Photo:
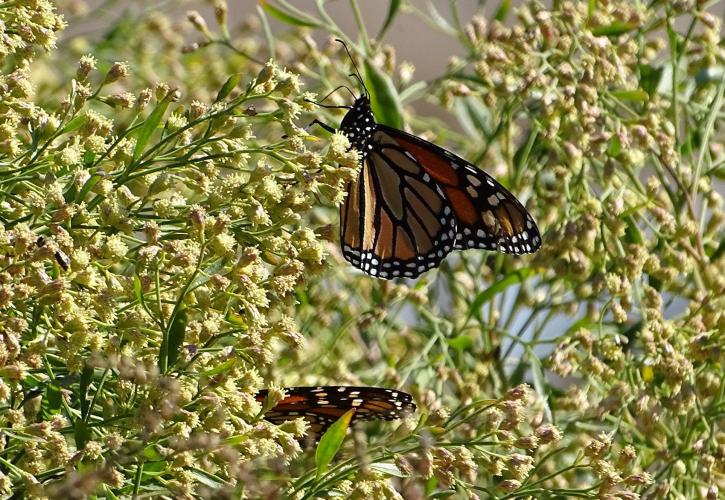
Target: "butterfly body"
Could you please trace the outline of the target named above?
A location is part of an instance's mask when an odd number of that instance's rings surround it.
[[[285,388],[285,398],[278,402],[276,406],[265,414],[264,418],[276,424],[300,417],[305,418],[310,424],[309,435],[316,441],[338,418],[351,409],[355,410],[351,423],[378,419],[387,420],[399,419],[415,411],[416,407],[410,395],[398,390],[374,387],[334,386],[313,386],[311,387],[293,387]],[[267,396],[267,390],[260,390],[255,397],[261,403]]]
[[[455,154],[413,135],[375,122],[367,94],[356,99],[341,122],[340,131],[361,154],[362,167],[358,178],[349,185],[346,199],[341,207],[340,238],[344,257],[354,266],[375,277],[387,279],[398,277],[413,278],[438,265],[451,250],[475,248],[518,254],[535,252],[541,245],[540,235],[533,218],[513,195],[489,175]]]

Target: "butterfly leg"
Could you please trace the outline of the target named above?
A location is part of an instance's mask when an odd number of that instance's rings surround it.
[[[336,129],[316,119],[315,119],[306,127],[307,129],[311,128],[315,124],[319,125],[324,129],[329,132],[333,134],[336,133]]]

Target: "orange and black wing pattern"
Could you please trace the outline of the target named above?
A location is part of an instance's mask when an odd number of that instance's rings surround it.
[[[475,248],[499,251],[514,254],[533,253],[541,247],[540,233],[532,217],[519,201],[505,188],[492,177],[458,156],[416,136],[379,124],[377,128],[389,136],[434,180],[445,196],[447,202],[454,212],[456,221],[456,236],[455,249]]]
[[[414,277],[438,265],[455,246],[456,220],[443,190],[417,161],[400,148],[398,142],[385,131],[377,130],[372,134],[371,148],[365,152],[361,171],[357,180],[349,184],[347,197],[341,208],[341,225],[340,236],[343,256],[356,267],[373,276],[383,278]]]
[[[334,422],[349,410],[355,409],[351,422],[381,419],[386,420],[399,419],[415,411],[416,407],[410,395],[398,390],[374,387],[334,386],[319,386],[315,387],[290,387],[284,389],[286,397],[264,415],[265,419],[276,424],[302,417],[310,423],[308,434],[312,442],[316,442]],[[255,397],[261,403],[267,396],[267,390],[260,390]]]

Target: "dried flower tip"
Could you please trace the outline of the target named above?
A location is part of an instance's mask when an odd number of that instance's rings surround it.
[[[198,42],[191,42],[193,43],[186,44],[181,47],[181,53],[184,54],[189,54],[195,52],[199,49],[200,46]]]
[[[194,229],[198,231],[203,232],[207,215],[206,210],[202,206],[195,204],[190,209],[190,218]]]
[[[113,106],[116,106],[124,109],[128,109],[134,106],[136,98],[133,94],[126,92],[110,96],[105,98],[105,102]]]
[[[265,83],[272,79],[276,71],[276,67],[271,59],[265,65],[262,69],[257,76],[256,80],[257,86]]]
[[[265,412],[275,407],[281,401],[285,398],[285,393],[283,388],[272,386],[268,390],[263,406]]]
[[[558,442],[561,438],[561,433],[557,427],[553,425],[549,424],[544,424],[536,429],[535,434],[539,441],[542,445],[554,442]]]
[[[509,401],[516,401],[521,400],[525,404],[527,401],[528,397],[531,392],[531,388],[526,384],[521,384],[513,388],[508,391],[505,396],[505,399]]]
[[[137,101],[137,105],[139,109],[144,109],[148,104],[153,96],[153,92],[151,88],[147,88],[142,90],[139,94]]]
[[[203,17],[199,12],[195,10],[187,11],[187,18],[195,28],[207,38],[211,38],[211,35],[208,29],[206,21]]]
[[[626,478],[625,478],[624,482],[631,486],[645,486],[651,484],[653,480],[652,476],[646,472],[640,472],[638,473],[632,474]]]
[[[535,450],[539,445],[539,439],[534,435],[530,435],[526,436],[522,436],[515,440],[514,445],[515,447],[526,450]]]
[[[521,487],[521,482],[513,479],[507,479],[502,481],[498,485],[498,487],[503,490],[509,492],[513,492]]]
[[[228,6],[225,0],[216,0],[214,8],[215,16],[216,20],[219,25],[223,27],[226,25],[227,21]]]
[[[79,66],[76,73],[76,76],[79,81],[84,81],[90,72],[96,68],[96,60],[94,56],[89,54],[82,56],[79,62]]]
[[[104,83],[111,83],[116,81],[127,77],[129,73],[129,68],[127,63],[123,62],[115,62],[107,74]]]

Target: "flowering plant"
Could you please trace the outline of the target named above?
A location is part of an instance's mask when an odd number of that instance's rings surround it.
[[[183,19],[142,3],[99,29],[96,10],[79,1],[17,0],[0,3],[0,382],[0,491],[6,496],[286,496],[414,497],[459,494],[475,497],[718,498],[725,471],[723,356],[725,291],[723,220],[723,51],[720,22],[707,2],[559,2],[549,10],[535,1],[464,20],[453,1],[448,13],[391,0],[380,27],[367,20],[356,0],[349,2],[359,37],[347,35],[321,1],[308,13],[285,1],[262,1],[253,16],[233,26],[224,0],[212,1],[215,23],[193,10]],[[336,210],[358,169],[359,156],[342,133],[317,137],[303,127],[314,115],[334,124],[341,116],[309,102],[346,80],[349,62],[334,38],[343,38],[361,62],[377,119],[415,131],[468,157],[515,191],[539,223],[544,244],[536,256],[520,258],[479,251],[460,252],[417,281],[385,282],[352,271],[337,249]],[[264,412],[283,397],[282,386],[321,384],[400,386],[414,394],[420,411],[400,424],[357,426],[327,469],[299,445],[309,426],[301,417],[278,426],[264,420]],[[438,78],[415,82],[413,64],[398,60],[386,37],[406,18],[424,22],[429,30],[457,40],[462,52]],[[424,116],[417,104],[427,98],[445,112],[445,121]],[[269,386],[268,405],[254,398],[260,388]],[[347,96],[336,92],[329,102],[341,104]]]

